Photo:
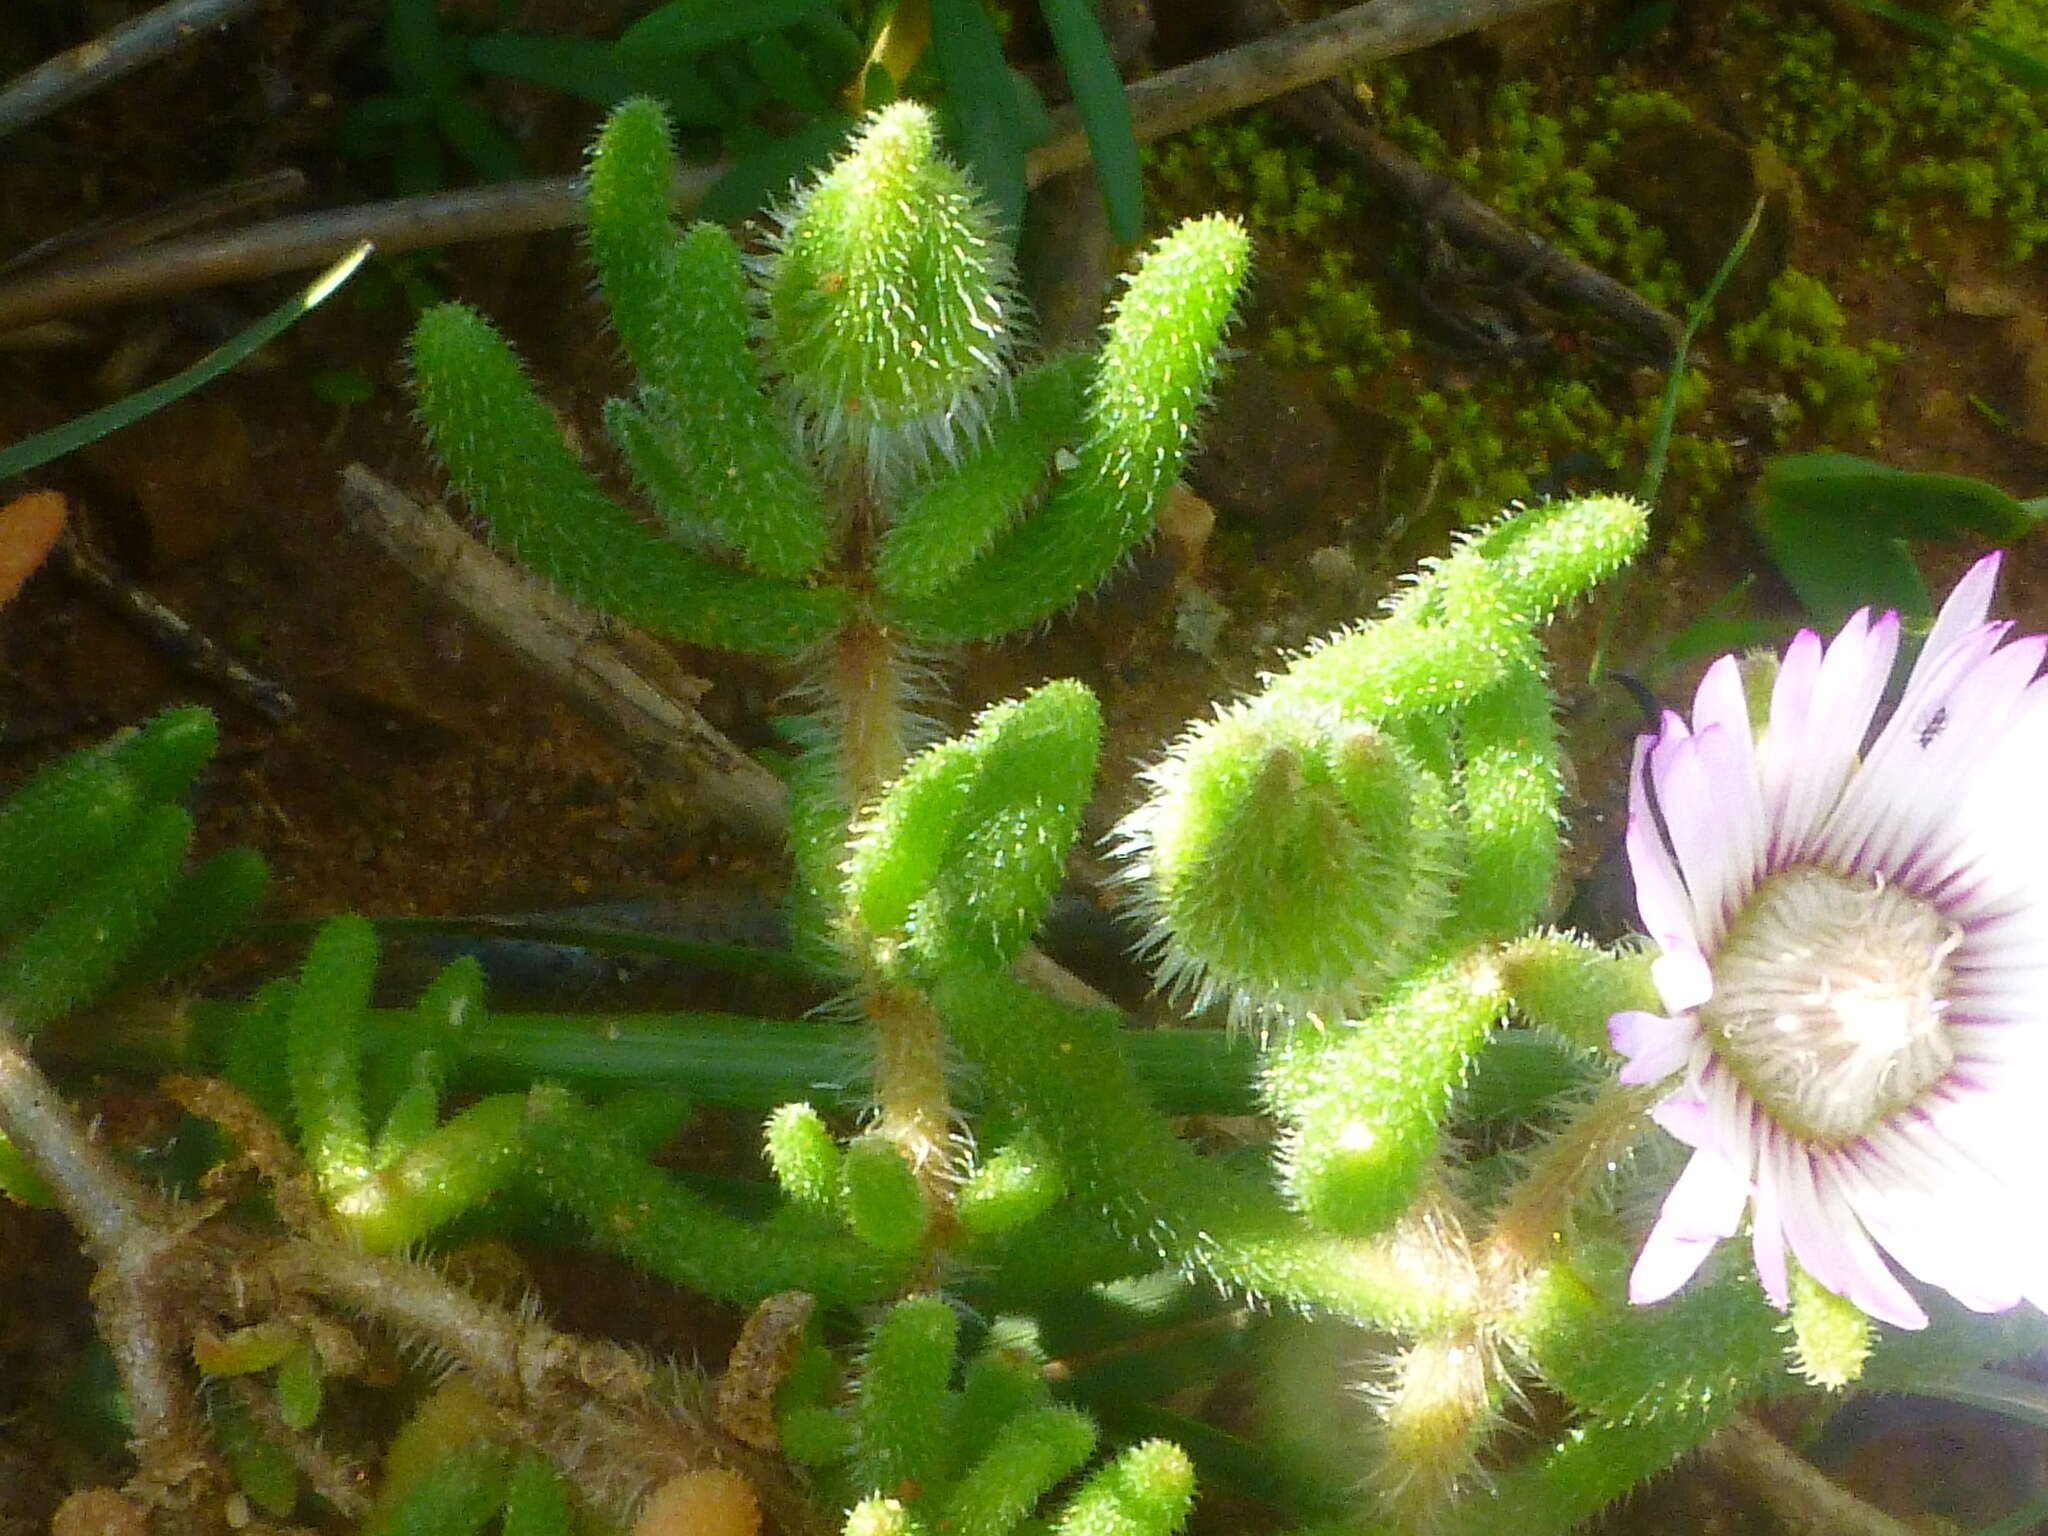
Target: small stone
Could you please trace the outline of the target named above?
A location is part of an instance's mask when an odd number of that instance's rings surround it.
[[[1308,565],[1311,576],[1319,586],[1338,592],[1347,592],[1356,586],[1360,576],[1360,570],[1356,558],[1349,549],[1338,545],[1327,545],[1314,550],[1309,557]]]
[[[1184,485],[1175,484],[1157,517],[1161,542],[1171,556],[1177,580],[1191,580],[1200,574],[1205,552],[1216,525],[1216,513],[1212,505]]]
[[[1732,404],[1736,419],[1749,432],[1766,437],[1793,424],[1797,413],[1794,403],[1786,393],[1745,387],[1736,392]]]
[[[51,1536],[149,1536],[148,1512],[141,1503],[112,1488],[93,1488],[74,1492],[60,1505],[51,1520]]]
[[[1216,598],[1200,586],[1190,584],[1182,593],[1175,607],[1174,622],[1175,643],[1181,649],[1206,659],[1212,658],[1223,631],[1231,617],[1229,610]]]
[[[252,443],[247,429],[231,406],[219,399],[185,399],[83,449],[81,456],[95,474],[129,496],[147,530],[149,568],[158,571],[195,560],[210,552],[248,510]]]

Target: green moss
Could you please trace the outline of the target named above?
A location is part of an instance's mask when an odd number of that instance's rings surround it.
[[[1389,483],[1395,501],[1430,502],[1454,524],[1478,521],[1532,492],[1567,455],[1590,455],[1616,483],[1626,483],[1641,459],[1654,422],[1655,400],[1615,402],[1613,364],[1595,355],[1567,352],[1546,365],[1486,367],[1458,380],[1394,318],[1413,308],[1387,291],[1386,271],[1413,257],[1387,245],[1383,231],[1399,221],[1378,193],[1267,114],[1255,113],[1198,128],[1147,151],[1154,204],[1164,210],[1228,204],[1259,234],[1269,310],[1250,330],[1250,342],[1271,366],[1320,374],[1336,397],[1393,425]],[[1675,96],[1606,82],[1562,116],[1538,112],[1533,85],[1510,82],[1487,98],[1478,148],[1460,155],[1417,109],[1409,80],[1391,65],[1362,71],[1352,82],[1388,138],[1544,237],[1628,283],[1655,303],[1681,307],[1690,296],[1661,232],[1599,189],[1598,178],[1630,132],[1691,116]],[[1729,454],[1710,436],[1696,436],[1708,403],[1705,375],[1695,374],[1684,399],[1674,456],[1676,493],[1682,501],[1713,496],[1729,478]]]
[[[1873,439],[1879,427],[1877,400],[1885,371],[1902,357],[1898,346],[1880,339],[1859,343],[1848,339],[1846,315],[1827,286],[1817,278],[1790,267],[1771,282],[1763,310],[1729,328],[1726,338],[1730,354],[1739,361],[1755,358],[1774,372],[1773,386],[1792,400],[1797,410],[1793,420],[1809,419],[1834,441]],[[1778,430],[1781,441],[1789,436],[1789,425]]]
[[[1956,217],[1992,223],[2001,230],[2009,260],[2024,261],[2048,240],[2048,116],[2039,97],[1963,39],[1902,49],[1890,62],[1844,64],[1831,31],[1807,16],[1779,17],[1747,4],[1734,13],[1739,27],[1767,40],[1775,61],[1762,83],[1762,126],[1773,143],[1821,191],[1853,185],[1873,198],[1867,226],[1901,258],[1941,262]],[[1960,29],[1976,29],[2009,48],[2040,55],[2048,52],[2048,17],[2035,0],[1982,0],[1949,19]]]
[[[1414,305],[1387,291],[1387,274],[1416,259],[1383,238],[1400,221],[1376,191],[1265,113],[1206,125],[1148,152],[1157,207],[1233,205],[1260,234],[1268,312],[1250,327],[1250,342],[1273,367],[1318,373],[1335,397],[1388,422],[1390,506],[1434,504],[1436,517],[1469,524],[1543,485],[1553,468],[1592,461],[1611,485],[1628,485],[1643,460],[1659,407],[1654,392],[1622,392],[1616,368],[1594,348],[1571,347],[1540,363],[1452,368],[1396,321]],[[1879,90],[1856,81],[1837,63],[1833,35],[1804,19],[1783,25],[1744,5],[1737,25],[1771,29],[1773,64],[1761,110],[1777,151],[1823,190],[1851,175],[1871,178],[1908,153],[1910,173],[1873,205],[1872,227],[1902,245],[1930,237],[1937,216],[2026,217],[2048,181],[2048,136],[1992,67],[1962,49],[1913,49],[1928,76]],[[1388,138],[1520,224],[1676,314],[1693,297],[1661,231],[1601,187],[1632,135],[1693,118],[1685,101],[1609,74],[1560,112],[1539,111],[1536,85],[1509,81],[1486,96],[1471,148],[1457,149],[1431,114],[1442,94],[1426,95],[1392,63],[1357,72],[1351,84]],[[1763,310],[1726,331],[1728,353],[1760,388],[1785,399],[1775,446],[1818,442],[1865,446],[1878,437],[1883,376],[1900,354],[1890,343],[1853,337],[1839,302],[1816,276],[1789,269],[1772,284]],[[1666,525],[1675,550],[1699,542],[1736,469],[1706,368],[1693,368],[1682,383],[1665,497]],[[2020,47],[2048,26],[2021,16],[2022,0],[1989,0],[1974,19]]]

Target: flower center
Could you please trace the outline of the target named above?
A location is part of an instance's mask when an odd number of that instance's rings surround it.
[[[1891,884],[1849,880],[1808,866],[1771,875],[1741,912],[1713,965],[1714,995],[1701,1009],[1702,1023],[1719,1054],[1767,1113],[1788,1130],[1809,1139],[1836,1142],[1852,1140],[1913,1101],[1947,1072],[1955,1056],[1943,1022],[1950,955],[1962,938],[1961,929],[1929,903]]]

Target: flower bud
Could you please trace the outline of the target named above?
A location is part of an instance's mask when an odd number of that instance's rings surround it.
[[[1227,710],[1185,738],[1149,774],[1154,794],[1120,829],[1164,988],[1189,995],[1197,1008],[1222,1001],[1238,1023],[1343,1014],[1374,994],[1409,961],[1443,909],[1449,816],[1445,788],[1392,735],[1318,711],[1277,710],[1253,704]]]
[[[932,443],[950,452],[961,427],[973,427],[984,399],[1001,381],[1016,310],[1013,263],[990,210],[960,168],[940,154],[933,117],[919,104],[903,100],[870,117],[844,156],[786,212],[766,284],[768,328],[792,405],[828,459],[849,448],[876,475]]]

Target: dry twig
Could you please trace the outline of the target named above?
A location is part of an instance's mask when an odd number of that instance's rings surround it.
[[[1369,0],[1323,18],[1136,82],[1125,93],[1137,135],[1143,142],[1157,139],[1328,78],[1350,68],[1407,53],[1551,5],[1555,0]],[[1083,164],[1088,155],[1077,111],[1067,108],[1054,115],[1055,136],[1029,157],[1033,182]]]
[[[210,682],[233,699],[274,723],[282,724],[296,715],[298,704],[283,686],[251,669],[150,593],[94,549],[74,523],[60,545],[68,574],[182,671]]]
[[[96,263],[0,285],[0,331],[95,307],[319,266],[367,239],[386,254],[470,240],[575,227],[583,221],[579,178],[559,177],[506,183],[301,216],[226,235],[175,241]],[[1556,0],[1369,0],[1325,19],[1137,82],[1126,89],[1136,133],[1148,142],[1311,83],[1359,64],[1394,56],[1551,4]],[[1085,164],[1088,146],[1077,115],[1069,109],[1055,116],[1055,136],[1029,156],[1032,184]],[[688,170],[671,194],[677,212],[688,213],[727,166],[720,163]]]
[[[189,1251],[188,1234],[171,1202],[144,1189],[84,1128],[56,1089],[42,1073],[8,1020],[0,1019],[0,1129],[30,1160],[79,1234],[99,1270],[91,1292],[100,1331],[110,1349],[129,1414],[140,1489],[150,1500],[185,1505],[213,1486],[226,1486],[183,1364],[184,1328],[165,1296],[188,1279],[180,1250]]]
[[[1809,1536],[1915,1536],[1913,1528],[1856,1496],[1793,1452],[1753,1418],[1739,1413],[1705,1443],[1705,1455],[1724,1471],[1755,1494],[1793,1531]]]
[[[171,52],[207,28],[224,25],[258,9],[263,0],[169,0],[153,10],[37,66],[0,89],[0,136],[6,135]]]
[[[685,699],[701,688],[657,642],[593,615],[487,550],[440,510],[423,506],[358,463],[343,471],[343,504],[353,522],[408,571],[519,656],[649,772],[682,787],[717,817],[759,838],[778,838],[785,822],[784,790],[776,778],[706,721]]]
[[[1682,323],[1616,280],[1578,260],[1550,242],[1523,229],[1442,174],[1431,170],[1360,120],[1346,97],[1330,86],[1318,86],[1282,97],[1274,107],[1303,129],[1341,149],[1369,179],[1422,216],[1437,221],[1453,238],[1491,253],[1521,282],[1603,313],[1655,347],[1658,361],[1670,358]]]
[[[70,228],[30,246],[0,262],[0,275],[49,266],[60,255],[75,262],[101,259],[210,224],[263,205],[304,196],[309,184],[304,172],[289,168],[225,183],[171,201],[131,218],[92,222]]]

